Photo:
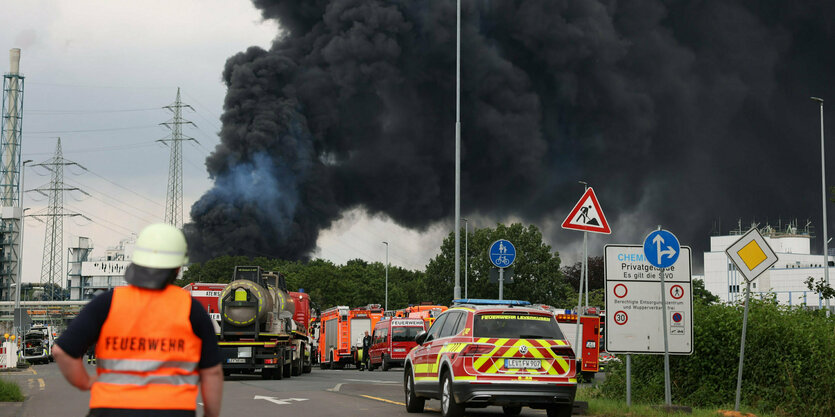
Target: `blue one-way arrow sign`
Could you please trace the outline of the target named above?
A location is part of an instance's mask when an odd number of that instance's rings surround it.
[[[672,266],[678,258],[680,253],[680,245],[678,239],[671,232],[664,230],[656,230],[649,234],[644,241],[644,254],[647,261],[652,265],[658,268],[666,268]]]

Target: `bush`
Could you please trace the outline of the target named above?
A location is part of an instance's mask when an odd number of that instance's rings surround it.
[[[835,348],[835,320],[826,318],[824,312],[779,306],[772,300],[751,300],[749,312],[742,386],[742,402],[754,408],[782,415],[830,416],[835,415]],[[690,356],[670,356],[672,395],[675,403],[692,406],[716,406],[733,404],[735,400],[743,306],[694,303],[694,354]],[[662,403],[664,398],[663,355],[632,355],[632,400],[637,403]],[[625,357],[622,363],[611,364],[609,376],[600,389],[604,398],[625,399]]]
[[[0,379],[0,402],[20,402],[24,400],[24,397],[21,392],[20,388],[17,384],[13,382]]]

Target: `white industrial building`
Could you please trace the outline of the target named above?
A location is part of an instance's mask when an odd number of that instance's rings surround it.
[[[124,276],[125,270],[130,263],[131,258],[135,245],[135,236],[121,240],[118,246],[106,248],[105,256],[95,259],[90,258],[93,248],[91,240],[85,237],[74,238],[69,248],[68,269],[68,287],[70,291],[70,300],[88,300],[100,293],[116,287],[127,285]]]
[[[824,255],[811,255],[810,242],[812,237],[808,230],[798,230],[797,224],[792,224],[780,230],[769,226],[759,229],[766,241],[778,256],[778,262],[753,281],[751,287],[752,297],[765,297],[773,294],[780,304],[794,306],[803,305],[813,308],[824,308],[825,302],[817,292],[809,290],[805,282],[810,276],[817,281],[824,277]],[[704,279],[706,289],[719,297],[722,301],[731,302],[744,298],[745,280],[726,255],[725,250],[748,231],[740,228],[727,235],[710,237],[710,251],[704,253]],[[833,256],[829,256],[831,282],[835,277]]]

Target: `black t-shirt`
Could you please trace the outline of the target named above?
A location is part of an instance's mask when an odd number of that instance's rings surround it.
[[[97,342],[102,327],[108,316],[114,292],[111,290],[96,297],[87,304],[69,326],[55,342],[69,355],[74,358],[81,358],[88,348]],[[198,366],[201,370],[221,363],[221,354],[218,346],[214,327],[208,314],[201,304],[192,298],[190,321],[194,334],[202,340],[201,356]]]

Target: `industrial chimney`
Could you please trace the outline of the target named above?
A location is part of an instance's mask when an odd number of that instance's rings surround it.
[[[19,48],[12,48],[10,51],[10,74],[15,75],[19,74],[19,70],[20,54],[21,52]]]

